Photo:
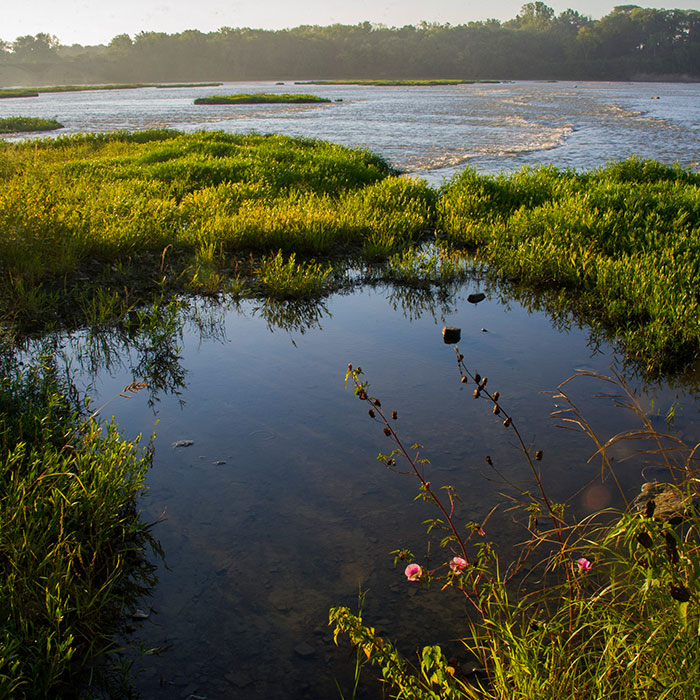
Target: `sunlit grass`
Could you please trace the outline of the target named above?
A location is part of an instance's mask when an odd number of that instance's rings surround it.
[[[641,366],[654,371],[700,358],[700,300],[695,290],[700,268],[700,175],[650,161],[632,159],[584,174],[545,168],[492,177],[466,170],[444,187],[439,209],[441,235],[448,241],[468,247],[500,274],[543,289],[564,289],[569,306],[586,320],[606,327],[623,340],[629,356]]]

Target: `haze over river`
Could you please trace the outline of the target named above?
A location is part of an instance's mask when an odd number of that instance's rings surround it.
[[[356,603],[358,586],[368,591],[364,618],[408,654],[420,644],[438,643],[459,656],[458,636],[466,630],[458,592],[420,589],[393,566],[392,550],[407,547],[426,563],[425,519],[434,515],[426,504],[414,502],[416,483],[387,469],[374,458],[393,447],[342,383],[348,362],[361,367],[386,409],[398,411],[397,429],[407,444],[422,443],[433,483],[452,483],[461,495],[460,519],[478,521],[518,490],[489,471],[484,459],[488,453],[503,476],[527,489],[533,486],[509,434],[483,400],[474,401],[470,388],[460,383],[453,348],[442,343],[443,324],[462,328],[460,347],[470,368],[487,376],[528,441],[544,450],[543,477],[554,498],[567,498],[578,513],[621,501],[610,484],[587,486],[599,471],[590,441],[557,428],[549,413],[561,407],[548,392],[579,369],[608,372],[610,366],[625,369],[613,347],[567,318],[555,319],[477,277],[459,288],[425,296],[390,287],[368,288],[303,307],[281,304],[191,301],[157,348],[78,333],[62,340],[76,377],[98,406],[136,378],[151,382],[152,390],[112,402],[108,408],[128,436],[155,431],[155,455],[142,508],[161,542],[168,567],[160,566],[158,586],[143,606],[150,616],[137,624],[133,639],[162,652],[137,661],[137,685],[145,698],[328,699],[338,697],[333,677],[349,695],[354,656],[345,642],[335,649],[326,620],[330,606]],[[0,101],[0,116],[55,117],[66,126],[60,133],[158,127],[273,132],[325,139],[378,152],[394,166],[436,183],[467,165],[492,173],[545,164],[585,170],[634,154],[697,169],[700,162],[700,86],[684,84],[527,82],[439,87],[384,87],[230,84],[215,88],[147,89],[52,94]],[[651,384],[629,375],[656,427],[665,428],[664,416],[675,405],[674,432],[693,444],[700,440],[700,417],[695,403],[698,379],[692,370],[669,383]],[[576,381],[571,392],[603,438],[637,425],[631,417],[595,395],[606,389],[592,380]],[[309,92],[333,99],[329,105],[194,106],[194,96],[240,92]],[[507,550],[523,535],[503,508],[484,525],[486,535]],[[620,465],[619,478],[629,497],[652,473],[637,458]],[[472,292],[485,291],[487,298],[476,306],[465,299]],[[381,697],[377,686],[369,684],[362,697]],[[442,561],[434,543],[431,567]]]

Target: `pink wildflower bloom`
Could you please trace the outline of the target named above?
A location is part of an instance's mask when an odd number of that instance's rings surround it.
[[[450,569],[454,572],[458,573],[465,569],[467,565],[466,559],[459,557],[455,556],[449,563]]]
[[[417,564],[409,564],[405,569],[405,575],[409,581],[416,581],[420,579],[423,573],[422,568]]]
[[[592,562],[587,559],[582,557],[577,560],[577,565],[580,573],[584,573],[588,571],[592,568]]]

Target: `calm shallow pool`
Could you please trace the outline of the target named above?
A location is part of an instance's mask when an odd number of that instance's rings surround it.
[[[464,604],[456,592],[425,591],[407,581],[389,552],[406,546],[423,562],[427,539],[422,521],[434,514],[425,504],[414,502],[418,484],[388,470],[374,458],[392,445],[343,383],[348,361],[362,368],[385,408],[399,410],[398,428],[408,445],[419,441],[431,463],[432,482],[453,484],[462,496],[462,520],[480,520],[517,490],[488,471],[484,458],[488,453],[503,476],[528,489],[533,486],[511,438],[484,400],[474,401],[470,388],[459,381],[454,348],[443,343],[441,329],[446,324],[462,328],[460,347],[470,367],[487,376],[524,436],[544,451],[543,476],[553,496],[565,499],[594,477],[599,466],[585,463],[594,449],[588,441],[556,428],[549,416],[555,402],[546,393],[578,369],[602,371],[619,362],[609,346],[592,343],[587,330],[556,328],[544,313],[532,312],[486,288],[487,299],[476,306],[465,301],[467,294],[485,288],[474,280],[443,303],[409,302],[395,289],[369,289],[329,298],[300,317],[285,307],[247,301],[239,306],[202,302],[182,314],[182,330],[161,346],[171,348],[170,376],[181,382],[179,393],[158,392],[115,401],[108,407],[128,436],[156,431],[154,461],[143,506],[148,521],[162,519],[154,531],[166,552],[158,586],[145,606],[152,611],[133,636],[147,647],[168,650],[138,662],[137,685],[145,698],[187,698],[191,693],[209,698],[338,698],[333,677],[347,690],[354,660],[348,644],[334,648],[326,619],[330,606],[356,603],[358,587],[368,591],[365,618],[409,653],[421,643],[440,643],[459,654],[459,646],[449,642],[462,634]],[[116,347],[117,365],[76,375],[98,402],[115,395],[133,379],[150,379],[133,371],[143,357],[143,351]],[[682,401],[674,426],[683,438],[698,435],[692,388],[646,387],[643,402],[651,413],[664,413],[674,400]],[[589,381],[572,391],[594,423],[610,433],[635,425],[628,417],[593,395],[603,388]],[[506,551],[521,535],[510,514],[498,513],[485,526],[487,537],[501,543]],[[618,497],[604,490],[582,490],[570,503],[580,512]],[[632,494],[642,481],[639,461],[621,467],[620,479]],[[64,345],[74,360],[86,347],[85,336],[77,335]],[[364,697],[381,697],[375,684]],[[178,440],[192,440],[189,447],[172,447]]]

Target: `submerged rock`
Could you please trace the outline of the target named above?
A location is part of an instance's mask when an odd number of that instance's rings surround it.
[[[176,448],[181,447],[188,447],[194,444],[194,440],[189,440],[185,439],[183,440],[179,440],[172,443],[172,446]]]
[[[460,341],[461,335],[461,329],[456,327],[446,326],[442,328],[443,341],[447,344],[454,344]]]
[[[487,297],[484,293],[473,293],[468,295],[467,300],[468,302],[472,303],[477,304],[482,301]]]
[[[632,503],[633,510],[662,521],[668,521],[672,523],[677,523],[686,518],[691,507],[695,504],[696,495],[680,489],[676,484],[652,482],[646,482],[642,486],[639,494]]]

